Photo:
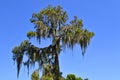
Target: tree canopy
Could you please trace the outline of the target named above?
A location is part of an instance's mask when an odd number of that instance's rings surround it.
[[[82,20],[77,18],[77,16],[74,16],[74,19],[69,22],[66,20],[68,20],[68,16],[66,10],[65,12],[61,6],[55,6],[57,7],[51,6],[47,6],[49,7],[45,8],[38,13],[35,13],[33,14],[31,19],[29,20],[35,25],[33,31],[29,31],[27,34],[28,40],[24,40],[19,46],[15,46],[12,51],[13,53],[13,60],[16,61],[17,65],[17,76],[19,75],[20,69],[23,63],[25,67],[26,65],[29,73],[29,66],[34,66],[36,62],[37,64],[38,62],[39,68],[43,68],[43,65],[46,64],[51,64],[53,67],[51,71],[55,76],[53,79],[55,80],[59,80],[59,78],[61,75],[59,67],[59,55],[61,51],[67,47],[73,49],[75,44],[79,44],[81,48],[82,54],[84,56],[86,49],[88,46],[92,37],[94,36],[94,33],[87,30],[88,29],[83,28],[83,22]],[[29,40],[33,38],[36,39],[39,44],[41,44],[41,39],[52,39],[52,43],[49,45],[45,47],[38,47],[31,42],[31,41]],[[28,57],[27,58],[27,60],[23,61],[24,56]]]

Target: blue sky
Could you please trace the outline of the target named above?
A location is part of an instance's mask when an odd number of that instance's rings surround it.
[[[0,56],[1,56],[0,65],[0,79],[4,80],[30,80],[30,74],[28,77],[27,73],[27,69],[23,67],[22,67],[19,78],[17,79],[16,74],[16,64],[15,66],[12,59],[12,55],[11,51],[14,46],[20,44],[20,42],[26,39],[26,34],[29,30],[33,30],[34,25],[30,23],[30,19],[32,15],[32,13],[38,13],[41,9],[45,8],[49,4],[54,6],[57,5],[61,5],[67,12],[69,16],[69,19],[73,19],[74,14],[75,15],[79,17],[78,18],[83,20],[84,26],[86,28],[90,30],[91,31],[95,32],[95,35],[91,41],[90,45],[87,49],[87,51],[84,57],[82,57],[80,47],[76,45],[73,51],[69,49],[67,49],[63,52],[61,52],[60,59],[60,63],[61,71],[63,72],[63,76],[66,76],[66,74],[73,73],[84,78],[87,77],[91,80],[120,80],[120,48],[120,36],[119,38],[120,30],[120,8],[120,1],[118,0],[0,0],[0,28],[1,26],[0,33],[1,38],[0,41],[0,47],[1,51]],[[48,43],[49,42],[43,41],[42,45],[47,45]],[[35,70],[34,69],[33,67],[31,71]]]

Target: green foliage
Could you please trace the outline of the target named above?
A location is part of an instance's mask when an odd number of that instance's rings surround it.
[[[43,70],[43,74],[41,75],[46,76],[53,77],[54,76],[52,72],[53,66],[49,64],[48,65],[44,65]]]
[[[82,79],[81,77],[77,77],[73,74],[68,74],[65,80],[88,80],[88,78]]]
[[[32,31],[29,31],[27,34],[27,36],[30,40],[31,38],[36,36],[36,32]]]
[[[88,80],[88,78],[87,78],[83,80]]]
[[[68,19],[68,15],[67,15],[66,11],[64,11],[62,7],[58,6],[57,7],[47,6],[49,7],[45,8],[38,13],[36,14],[35,12],[32,16],[31,21],[35,26],[34,29],[36,30],[28,32],[27,35],[28,39],[35,38],[36,38],[39,43],[40,43],[41,39],[45,39],[50,38],[52,41],[53,42],[49,45],[45,47],[37,47],[30,42],[30,40],[26,40],[22,42],[19,46],[14,47],[12,51],[13,53],[13,60],[16,61],[17,65],[17,75],[19,75],[19,72],[23,62],[25,67],[26,65],[29,73],[29,66],[34,66],[36,62],[38,63],[40,68],[44,68],[43,67],[44,64],[48,64],[52,65],[53,69],[52,70],[53,75],[55,75],[54,78],[56,80],[58,80],[61,75],[59,68],[59,55],[62,50],[65,49],[66,46],[72,49],[74,49],[73,48],[75,44],[79,44],[81,48],[83,57],[92,37],[94,36],[94,33],[89,31],[88,30],[83,28],[83,22],[80,18],[80,20],[75,16],[73,20],[70,21],[70,23],[66,23]],[[23,57],[26,56],[27,56],[27,60],[23,61]]]
[[[40,80],[39,77],[39,72],[40,71],[36,70],[32,73],[31,78],[31,80]]]
[[[48,76],[42,76],[41,80],[53,80],[53,78]]]
[[[77,77],[73,74],[68,74],[65,80],[84,80],[82,78],[78,77]]]

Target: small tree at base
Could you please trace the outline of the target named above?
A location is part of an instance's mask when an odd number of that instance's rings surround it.
[[[32,73],[31,78],[31,80],[40,80],[39,73],[39,72],[40,71],[36,70]]]

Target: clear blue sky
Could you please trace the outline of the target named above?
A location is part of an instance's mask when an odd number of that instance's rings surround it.
[[[0,47],[1,51],[0,56],[1,57],[0,64],[0,79],[2,80],[30,80],[30,76],[28,77],[26,68],[22,67],[19,78],[17,79],[16,74],[16,64],[15,66],[12,59],[12,55],[11,51],[14,46],[21,44],[19,43],[25,39],[26,39],[26,33],[30,30],[32,30],[34,25],[30,23],[29,19],[31,18],[32,14],[32,13],[36,13],[47,6],[49,4],[54,6],[57,5],[61,5],[67,12],[69,16],[69,19],[72,19],[74,15],[78,16],[80,18],[78,19],[83,19],[84,25],[84,27],[90,30],[91,31],[95,32],[95,35],[91,42],[90,46],[87,49],[87,53],[86,51],[85,57],[82,57],[80,48],[77,44],[72,52],[70,49],[68,49],[60,54],[60,66],[64,76],[69,73],[73,73],[84,78],[87,77],[91,80],[120,80],[120,1],[118,0],[0,0],[0,37],[1,35],[0,43]],[[47,42],[44,41],[42,44],[47,46]],[[33,68],[31,71],[34,70]]]

